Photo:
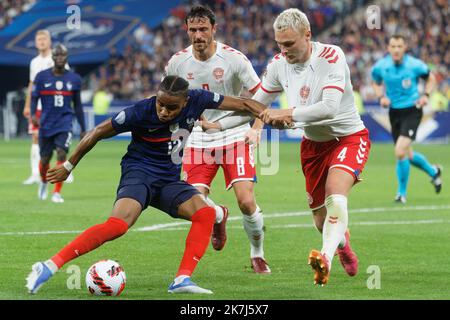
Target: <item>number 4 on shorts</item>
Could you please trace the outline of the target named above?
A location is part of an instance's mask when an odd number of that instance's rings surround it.
[[[346,157],[347,149],[347,147],[344,147],[337,157],[342,163]]]

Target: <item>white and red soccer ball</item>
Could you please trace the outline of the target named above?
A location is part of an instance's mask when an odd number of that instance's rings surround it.
[[[90,293],[94,295],[107,296],[116,296],[120,295],[124,288],[126,283],[126,275],[123,269],[120,264],[115,261],[111,260],[101,260],[92,265],[89,269],[86,275],[86,285]]]

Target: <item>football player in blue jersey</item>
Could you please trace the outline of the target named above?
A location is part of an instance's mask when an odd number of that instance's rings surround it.
[[[424,155],[412,150],[412,143],[415,139],[423,113],[422,108],[427,105],[431,93],[435,85],[435,79],[428,67],[424,62],[406,53],[407,48],[405,38],[401,35],[394,35],[389,39],[388,50],[389,54],[377,62],[372,69],[373,87],[382,107],[389,108],[389,116],[392,129],[392,134],[395,145],[395,153],[397,160],[397,169],[398,189],[395,201],[401,203],[406,203],[407,187],[411,164],[428,174],[437,194],[441,191],[442,183],[441,177],[442,169],[441,165],[431,165]],[[425,79],[424,91],[420,94],[418,89],[419,79]]]
[[[48,182],[55,183],[64,181],[83,156],[93,148],[98,141],[111,137],[123,132],[131,131],[132,138],[121,164],[122,170],[115,203],[110,217],[106,222],[89,228],[50,259],[44,262],[35,263],[27,280],[27,287],[30,293],[36,293],[42,284],[66,263],[93,250],[106,242],[122,236],[136,221],[142,212],[149,206],[162,210],[174,218],[182,218],[192,222],[186,241],[184,254],[175,278],[167,290],[171,293],[213,293],[200,287],[190,280],[195,268],[207,249],[216,217],[216,210],[207,204],[202,194],[196,188],[180,180],[183,148],[189,134],[205,109],[215,109],[245,111],[257,117],[266,107],[254,100],[224,96],[204,90],[188,90],[189,84],[185,79],[175,76],[166,76],[160,85],[157,95],[139,102],[100,124],[91,131],[81,140],[70,159],[63,164],[49,170],[47,176]]]
[[[39,169],[41,177],[41,181],[39,185],[38,194],[39,199],[44,200],[47,198],[47,181],[46,177],[53,151],[56,150],[57,164],[62,164],[66,159],[72,137],[72,125],[74,113],[80,125],[83,137],[85,130],[85,124],[82,104],[80,96],[81,84],[81,77],[76,73],[66,70],[68,52],[64,45],[57,44],[52,51],[52,58],[54,62],[54,67],[39,72],[35,78],[31,103],[31,118],[34,125],[39,126],[39,136],[40,158]],[[56,203],[60,203],[64,202],[61,193],[63,181],[56,183],[52,197],[52,201]],[[38,99],[42,105],[42,109],[40,119],[36,115]]]

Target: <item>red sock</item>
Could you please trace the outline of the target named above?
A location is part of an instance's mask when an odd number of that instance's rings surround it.
[[[86,230],[50,259],[60,268],[65,264],[75,258],[91,251],[100,246],[105,242],[113,240],[121,236],[126,233],[128,229],[128,225],[124,220],[114,217],[110,217],[105,223],[96,225]]]
[[[47,172],[49,168],[49,164],[48,164],[44,166],[40,160],[39,165],[39,170],[42,182],[45,183],[47,182],[46,178]]]
[[[52,192],[56,193],[60,193],[63,185],[63,182],[57,182],[59,183],[55,183],[54,191]],[[65,161],[57,161],[56,164],[58,165],[62,165]]]
[[[183,257],[176,276],[183,275],[191,275],[205,252],[209,244],[215,219],[215,209],[211,207],[206,207],[195,212],[191,219],[192,223],[190,230],[186,239],[186,245]]]

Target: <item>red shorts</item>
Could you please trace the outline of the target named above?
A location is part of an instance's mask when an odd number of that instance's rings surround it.
[[[324,142],[316,142],[306,139],[301,142],[301,157],[302,169],[305,176],[307,196],[310,208],[314,210],[323,207],[325,200],[325,188],[328,170],[332,168],[339,168],[352,174],[355,178],[355,182],[358,182],[359,176],[363,170],[368,158],[371,144],[368,130],[365,129],[354,134],[330,141]]]
[[[203,186],[209,189],[219,167],[223,167],[226,189],[228,190],[232,187],[233,183],[240,181],[256,181],[256,173],[252,148],[249,144],[242,142],[236,142],[236,143],[221,147],[213,148],[187,148],[184,150],[183,165],[183,179],[190,184],[196,186]]]
[[[38,133],[39,129],[39,126],[34,126],[31,120],[31,115],[28,121],[29,125],[28,126],[28,134],[31,134]],[[36,110],[36,115],[37,119],[40,119],[41,114],[41,110]]]

